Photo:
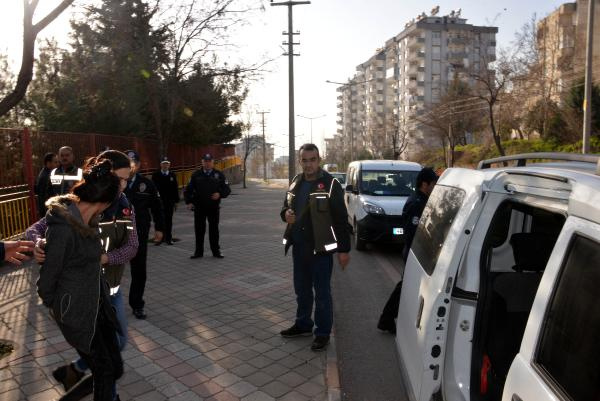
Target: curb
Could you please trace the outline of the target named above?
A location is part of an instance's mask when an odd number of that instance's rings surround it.
[[[327,350],[325,379],[327,388],[328,401],[341,401],[341,394],[337,356],[337,352],[335,338],[335,334],[332,332],[330,339],[330,344]]]

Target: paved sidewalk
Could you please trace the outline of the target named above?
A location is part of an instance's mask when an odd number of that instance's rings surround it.
[[[283,196],[282,189],[251,184],[247,190],[235,185],[232,195],[224,201],[221,213],[221,243],[225,259],[212,258],[206,242],[205,258],[189,260],[193,250],[193,215],[182,207],[175,213],[174,236],[182,240],[173,246],[149,246],[146,303],[147,321],[138,321],[129,313],[129,343],[124,353],[126,375],[117,383],[121,400],[157,401],[162,400],[330,400],[340,398],[334,344],[324,354],[310,351],[311,338],[285,340],[278,335],[279,331],[290,326],[295,314],[295,298],[292,286],[291,257],[284,258],[281,237],[283,227],[278,215]],[[57,399],[63,391],[50,375],[54,368],[75,357],[75,353],[63,338],[35,293],[37,266],[19,269],[4,266],[0,272],[0,338],[15,342],[16,350],[10,356],[0,360],[0,399],[4,401],[20,400],[41,401]],[[127,275],[122,287],[127,295],[130,280]]]

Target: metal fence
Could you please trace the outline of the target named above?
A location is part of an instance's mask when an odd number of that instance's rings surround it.
[[[42,168],[44,154],[57,151],[61,146],[71,146],[74,151],[76,165],[82,165],[84,160],[108,148],[121,150],[134,149],[141,155],[141,173],[148,174],[159,168],[160,156],[158,142],[141,138],[83,133],[71,133],[36,131],[12,129],[0,129],[0,239],[16,238],[37,218],[36,203],[33,187],[37,173]],[[196,147],[178,144],[170,144],[167,154],[171,162],[171,169],[175,172],[180,187],[184,186],[189,180],[193,171],[201,165],[202,156],[207,153],[211,153],[215,159],[215,168],[224,171],[231,181],[235,181],[239,176],[241,161],[235,154],[235,145],[212,145]]]

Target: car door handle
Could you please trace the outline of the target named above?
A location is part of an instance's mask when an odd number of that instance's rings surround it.
[[[419,308],[416,321],[416,328],[419,329],[420,329],[420,324],[423,312],[424,304],[424,299],[421,295],[420,297],[420,301]]]
[[[517,394],[513,394],[511,398],[511,401],[522,401],[521,396],[520,398]]]

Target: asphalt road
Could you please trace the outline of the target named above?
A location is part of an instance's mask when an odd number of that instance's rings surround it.
[[[343,401],[382,401],[407,400],[406,394],[399,367],[393,335],[379,331],[376,327],[380,313],[390,293],[401,276],[403,265],[400,246],[371,246],[368,251],[359,252],[354,249],[351,253],[351,263],[344,272],[336,267],[332,283],[333,289],[335,333],[342,397]]]

